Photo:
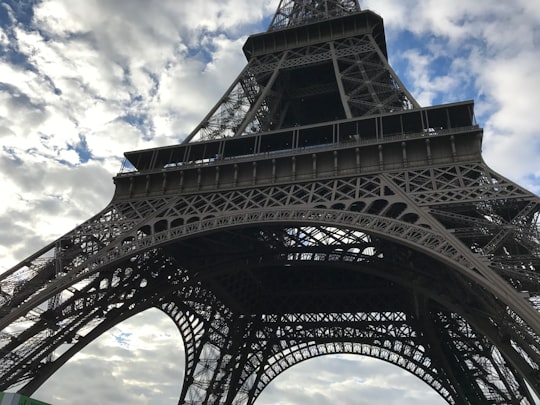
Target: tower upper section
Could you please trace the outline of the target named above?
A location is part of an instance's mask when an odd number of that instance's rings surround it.
[[[281,0],[268,31],[250,36],[243,48],[248,64],[218,102],[190,135],[185,138],[184,143],[213,140],[232,137],[241,137],[268,132],[409,110],[420,107],[388,64],[383,19],[371,11],[361,10],[357,0]]]
[[[269,26],[268,31],[272,31],[304,24],[344,15],[350,13],[361,11],[358,0],[281,0],[277,10]]]

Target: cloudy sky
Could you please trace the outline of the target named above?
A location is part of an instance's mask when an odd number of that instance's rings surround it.
[[[204,1],[152,0],[0,0],[0,272],[101,210],[114,193],[111,178],[120,170],[123,151],[177,143],[194,128],[245,65],[241,48],[248,34],[265,30],[279,0],[208,0]],[[408,88],[423,106],[472,99],[476,101],[476,119],[484,129],[484,157],[491,167],[538,194],[540,189],[540,0],[474,0],[362,0],[361,5],[384,16],[390,61]],[[56,404],[68,404],[86,397],[83,403],[176,404],[183,361],[178,335],[170,320],[152,310],[115,328],[73,359],[35,395]],[[425,384],[398,369],[370,359],[344,356],[311,360],[284,373],[260,396],[259,404],[401,404],[443,403]]]

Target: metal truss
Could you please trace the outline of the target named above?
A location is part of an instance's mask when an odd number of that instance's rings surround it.
[[[344,15],[361,10],[358,0],[300,0],[281,0],[277,10],[269,26],[269,30],[277,30],[295,26],[330,18]]]
[[[382,21],[374,21],[369,31],[359,29],[357,35],[344,38],[336,36],[300,45],[294,44],[260,52],[256,43],[250,44],[249,40],[244,49],[249,59],[248,64],[218,102],[183,143],[231,137],[296,126],[312,122],[314,105],[310,104],[310,100],[319,104],[321,100],[334,101],[338,104],[332,111],[326,112],[328,120],[357,117],[411,109],[419,106],[390,66],[387,60],[384,40],[377,37]],[[302,7],[312,8],[308,3],[315,3],[323,9],[339,9],[346,13],[357,8],[357,1],[342,2],[326,1],[322,2],[300,2]],[[300,7],[299,2],[291,1],[295,6]],[[279,10],[287,9],[283,3]],[[306,84],[300,84],[298,80],[303,80]]]
[[[410,180],[399,186],[394,173],[245,190],[184,196],[168,201],[164,199],[113,203],[104,212],[59,240],[55,245],[64,265],[62,273],[52,277],[47,269],[54,259],[36,258],[3,277],[2,290],[7,300],[2,308],[11,315],[2,319],[8,326],[2,336],[4,358],[2,370],[7,386],[30,380],[27,392],[89,342],[107,328],[139,311],[152,306],[161,307],[175,319],[185,339],[189,371],[182,397],[188,403],[198,403],[209,391],[210,374],[222,369],[222,345],[208,342],[208,327],[224,343],[222,333],[230,327],[220,322],[241,322],[233,309],[255,307],[261,315],[269,311],[268,304],[252,302],[265,291],[257,291],[257,283],[247,285],[239,281],[243,266],[250,275],[265,266],[286,268],[329,263],[341,269],[347,266],[403,284],[409,277],[416,281],[407,288],[429,296],[429,302],[438,301],[448,323],[458,312],[464,317],[470,309],[455,310],[443,297],[450,296],[456,302],[467,283],[467,295],[492,288],[491,283],[475,276],[479,266],[461,244],[451,245],[442,227],[435,233],[434,217],[444,218],[443,225],[475,249],[468,239],[473,236],[489,247],[502,228],[493,224],[495,212],[505,213],[507,223],[528,223],[528,246],[535,243],[532,221],[537,221],[538,200],[480,164],[402,173]],[[411,370],[431,385],[451,403],[459,403],[460,394],[469,399],[473,390],[487,398],[521,398],[514,389],[500,388],[494,381],[522,387],[520,374],[513,368],[535,370],[540,363],[538,335],[516,313],[500,303],[490,302],[482,313],[471,317],[484,330],[479,334],[471,329],[468,338],[504,332],[511,343],[503,349],[483,340],[483,348],[493,356],[459,367],[447,359],[441,361],[447,373],[458,375],[441,381],[441,373],[426,366]],[[372,339],[351,340],[351,336],[360,336],[361,325],[351,326],[353,333],[346,339],[335,324],[331,331],[317,332],[335,338],[306,348],[301,345],[295,355],[270,352],[258,356],[258,367],[268,368],[268,364],[283,364],[268,375],[257,375],[255,363],[250,366],[256,375],[241,381],[220,380],[223,392],[242,385],[243,394],[232,403],[251,403],[271,379],[298,361],[327,353],[362,353],[386,360],[410,370],[417,363],[410,347],[419,347],[417,342],[394,341],[401,348],[409,347],[408,356],[387,346],[373,347]],[[438,267],[449,261],[466,266],[460,275],[470,281],[458,281],[454,290],[435,292],[434,285],[450,286],[448,280],[435,280],[429,269],[420,272],[419,263],[428,261],[427,251],[440,255],[437,261],[424,267]],[[514,272],[502,271],[498,261],[487,265],[513,284],[538,286],[530,277],[537,269],[507,264]],[[480,383],[459,394],[454,378],[462,378],[466,366]],[[112,251],[114,246],[123,246],[121,257],[107,263],[102,257],[86,268],[92,257]],[[55,349],[74,340],[81,340],[60,359],[51,356]],[[444,211],[440,204],[425,204],[427,192],[440,196],[443,191]],[[98,249],[81,235],[102,235],[103,250]],[[226,297],[242,295],[243,302],[217,303],[215,294]],[[62,296],[61,303],[44,310],[43,303],[55,296]],[[202,260],[203,252],[213,252],[215,263]],[[500,246],[505,255],[499,254],[499,263],[512,253]],[[461,202],[454,193],[459,187],[464,188]],[[487,372],[479,373],[487,362],[494,363]],[[476,347],[463,343],[461,350],[472,350]],[[266,359],[271,355],[286,358],[282,361]],[[161,289],[148,289],[153,279]],[[234,246],[253,246],[247,252]],[[513,367],[500,369],[509,359]],[[470,284],[476,277],[477,288],[473,291]],[[469,232],[456,232],[466,224]],[[517,243],[508,236],[506,246]],[[188,298],[193,291],[204,296]],[[420,327],[415,334],[428,335]],[[288,348],[291,343],[282,342],[279,347]],[[538,289],[528,291],[535,299]],[[419,291],[420,284],[432,293]],[[258,342],[262,351],[269,344]],[[485,215],[487,203],[492,217]],[[430,209],[431,215],[426,215],[423,206]],[[507,217],[511,207],[515,218]],[[290,227],[291,223],[304,224],[300,227]],[[205,375],[206,383],[196,382]],[[435,354],[424,354],[433,361]],[[412,251],[399,246],[414,246]],[[111,212],[123,213],[121,219]],[[431,326],[432,334],[440,328]],[[301,342],[299,336],[290,341]]]
[[[436,323],[428,329],[424,326],[431,316],[417,301],[404,313],[403,297],[390,291],[393,299],[381,292],[389,286],[372,285],[348,296],[338,284],[335,291],[327,292],[329,279],[355,285],[381,281],[370,280],[369,275],[385,278],[393,282],[411,280],[411,275],[430,278],[410,286],[418,294],[428,294],[417,286],[422,285],[434,297],[443,292],[436,291],[436,286],[449,285],[448,280],[435,280],[431,270],[433,263],[422,263],[427,267],[420,272],[413,263],[405,275],[401,263],[404,257],[410,262],[418,261],[411,252],[370,237],[366,234],[333,228],[279,228],[264,230],[259,229],[243,235],[244,241],[264,241],[259,251],[238,256],[230,233],[192,241],[184,250],[217,250],[232,252],[234,262],[223,254],[215,257],[216,262],[200,264],[200,255],[194,254],[193,262],[199,274],[203,267],[218,269],[220,286],[235,282],[240,278],[227,272],[240,272],[239,262],[252,271],[256,269],[250,261],[256,260],[258,267],[277,266],[280,261],[299,268],[306,265],[337,268],[333,274],[317,273],[311,267],[309,274],[288,276],[286,282],[302,286],[303,291],[282,287],[280,300],[270,297],[270,301],[298,307],[297,297],[299,293],[308,299],[328,301],[330,297],[349,308],[367,305],[364,301],[384,312],[367,311],[360,313],[285,313],[281,315],[237,316],[210,292],[189,281],[189,272],[177,269],[173,258],[161,263],[159,257],[170,257],[170,252],[154,251],[130,261],[128,267],[116,270],[112,275],[98,276],[75,295],[44,317],[57,326],[62,325],[52,338],[37,334],[32,340],[27,340],[30,334],[47,327],[43,322],[26,331],[17,341],[25,340],[26,351],[21,347],[16,351],[28,362],[34,355],[38,372],[27,389],[62,364],[106,328],[149,306],[152,302],[167,312],[177,323],[186,343],[186,377],[182,398],[185,403],[217,403],[224,400],[223,396],[212,397],[208,392],[221,392],[229,396],[225,403],[252,403],[265,386],[277,375],[298,362],[316,356],[333,353],[353,353],[373,356],[403,367],[426,381],[451,403],[460,403],[460,395],[456,389],[448,362],[437,349],[442,337],[430,341],[430,333],[448,331]],[[508,392],[496,385],[506,374],[519,381],[513,370],[499,369],[506,366],[497,352],[489,357],[493,347],[482,340],[486,353],[479,354],[472,350],[470,356],[481,356],[463,368],[459,376],[463,377],[464,369],[482,382],[496,384],[480,391],[498,403],[520,398],[519,390]],[[50,348],[51,342],[65,341],[77,342],[67,354],[52,362],[42,363],[43,347]],[[454,361],[463,361],[469,342],[478,338],[464,320],[458,320],[467,330]],[[221,375],[226,364],[241,364],[246,361],[241,376]],[[14,362],[6,372],[11,382],[28,369],[19,370]],[[347,267],[357,274],[358,282],[348,274],[339,273]],[[238,285],[236,291],[254,291],[254,286]],[[470,297],[463,303],[472,304],[481,312],[486,309],[470,301]],[[238,342],[242,342],[245,361],[240,358]],[[133,267],[137,261],[148,261],[147,266]],[[451,294],[465,291],[460,283]],[[306,290],[317,291],[316,296],[306,297]],[[443,322],[446,318],[440,315],[430,322]],[[447,340],[457,345],[458,336],[453,336]],[[215,275],[207,274],[200,282],[204,283]],[[478,296],[478,292],[468,290],[465,295]],[[98,321],[102,321],[94,330],[86,331]],[[229,390],[240,385],[241,389],[231,394]],[[244,298],[252,301],[256,293]],[[242,336],[228,336],[234,331]],[[367,296],[369,288],[375,291]]]
[[[118,175],[116,196],[103,211],[0,276],[0,390],[22,386],[20,392],[30,395],[78,351],[116,324],[148,308],[159,308],[174,320],[183,339],[186,355],[185,374],[179,404],[253,404],[272,379],[299,362],[327,354],[348,353],[370,356],[397,365],[425,381],[450,404],[533,404],[530,390],[540,393],[540,199],[487,167],[477,152],[481,130],[472,124],[468,108],[421,110],[387,64],[381,18],[360,10],[356,1],[282,1],[268,33],[249,38],[244,49],[250,62],[215,107],[189,137],[181,155],[166,151],[176,163],[171,168],[152,161],[139,172]],[[311,148],[298,145],[300,136],[312,132],[326,143]],[[315,123],[331,121],[334,141],[325,141]],[[294,140],[296,146],[272,155],[260,143],[279,148]],[[207,147],[220,153],[228,147],[227,160],[208,159]],[[215,138],[239,138],[253,143],[204,142]],[[300,40],[307,26],[320,40]],[[340,138],[339,131],[355,127],[355,132]],[[289,135],[271,131],[291,128]]]

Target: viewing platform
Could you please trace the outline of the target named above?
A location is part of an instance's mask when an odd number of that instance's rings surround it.
[[[122,170],[115,179],[116,187],[116,196],[129,198],[138,195],[202,191],[231,187],[260,185],[330,176],[345,176],[433,164],[480,159],[482,130],[475,124],[472,101],[456,103],[346,120],[338,120],[328,123],[294,127],[281,130],[249,135],[142,150],[125,153],[126,161]]]

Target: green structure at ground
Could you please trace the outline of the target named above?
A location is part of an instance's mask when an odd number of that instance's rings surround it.
[[[6,393],[0,392],[0,405],[50,405],[50,404],[15,393]]]

